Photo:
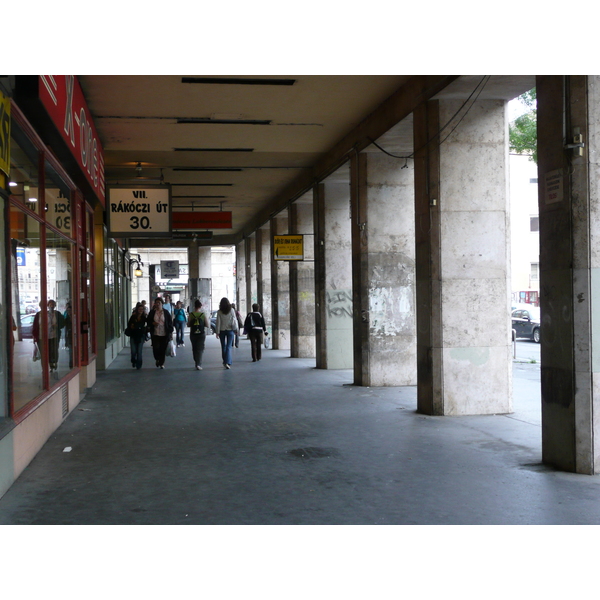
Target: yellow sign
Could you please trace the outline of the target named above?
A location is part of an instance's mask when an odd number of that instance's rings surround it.
[[[0,92],[0,170],[8,176],[10,169],[10,125],[11,121],[10,114],[10,99]]]
[[[274,256],[275,260],[298,260],[302,261],[304,258],[303,239],[304,235],[287,235],[283,236],[274,236],[274,241],[273,245],[274,249]]]

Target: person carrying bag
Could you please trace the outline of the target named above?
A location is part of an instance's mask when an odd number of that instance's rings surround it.
[[[252,304],[252,312],[247,315],[244,325],[246,331],[251,342],[251,347],[252,361],[255,362],[261,360],[262,354],[262,346],[264,339],[264,335],[268,336],[268,334],[264,318],[260,312],[259,313],[260,308],[258,304]]]

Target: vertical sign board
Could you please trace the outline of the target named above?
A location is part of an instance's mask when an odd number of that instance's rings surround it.
[[[304,235],[284,235],[280,236],[274,236],[273,241],[274,260],[284,260],[291,261],[293,260],[304,261]]]
[[[562,169],[558,169],[545,174],[545,201],[547,205],[561,202],[563,199],[563,178]]]
[[[108,197],[107,208],[109,231],[111,237],[119,238],[130,237],[144,238],[153,237],[171,237],[171,187],[162,185],[153,187],[135,187],[117,186],[108,188]]]
[[[10,108],[10,99],[0,92],[0,172],[4,173],[7,176],[9,176],[10,164],[10,139],[11,135],[10,128],[11,123]]]
[[[69,148],[86,179],[92,187],[101,204],[105,206],[105,190],[103,149],[94,125],[93,120],[77,78],[72,75],[44,75],[39,77],[39,99]]]

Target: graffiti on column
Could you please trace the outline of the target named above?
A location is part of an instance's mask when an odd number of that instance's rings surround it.
[[[351,291],[343,290],[326,291],[327,316],[329,317],[352,318],[353,305],[352,304],[352,295]]]

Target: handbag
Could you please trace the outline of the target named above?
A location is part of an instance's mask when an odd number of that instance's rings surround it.
[[[35,362],[41,359],[41,353],[38,345],[36,341],[34,344],[33,355],[33,361]]]
[[[124,334],[128,337],[130,337],[132,335],[132,331],[130,327],[129,326],[125,329]]]
[[[270,338],[267,333],[264,336],[264,347],[265,349],[269,349],[270,347]]]
[[[172,339],[168,341],[167,350],[167,356],[171,357],[175,357],[176,355],[176,348],[174,343]]]

